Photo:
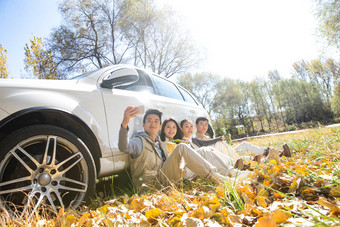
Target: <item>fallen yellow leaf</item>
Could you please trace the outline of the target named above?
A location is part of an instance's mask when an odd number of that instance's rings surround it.
[[[68,215],[67,214],[65,226],[68,227],[69,227],[74,223],[76,222],[76,217],[75,219],[74,215],[70,215],[72,214]]]
[[[267,187],[271,186],[272,182],[272,179],[267,179],[269,180],[265,180],[263,183],[263,185],[267,186]]]
[[[222,205],[219,200],[217,196],[215,195],[213,195],[213,198],[209,200],[207,205],[208,205],[210,209],[214,212],[220,207],[222,206]]]
[[[277,163],[277,161],[275,160],[271,160],[270,159],[269,164],[274,165],[278,164]]]
[[[161,209],[155,208],[151,210],[147,210],[145,213],[145,215],[146,217],[149,222],[152,222],[161,215],[164,213],[160,210]]]
[[[284,198],[284,195],[281,194],[276,192],[273,192],[272,198],[277,201],[278,200],[280,200]]]
[[[200,208],[196,209],[191,212],[190,212],[189,216],[203,220],[203,219],[208,218],[209,218],[214,215],[215,212],[214,212],[211,210],[206,206],[201,206]]]
[[[225,197],[225,195],[224,191],[219,188],[217,188],[216,191],[218,196],[223,197]]]
[[[88,218],[90,215],[90,213],[84,213],[80,219],[79,220],[77,226],[82,226]]]
[[[100,209],[100,213],[101,211],[104,215],[105,214],[108,212],[108,205],[103,205],[105,206],[100,207],[99,211]]]
[[[301,178],[299,178],[295,180],[294,179],[291,185],[289,186],[288,193],[292,193],[296,192],[296,191],[299,187],[301,180]]]
[[[141,198],[137,198],[133,200],[132,201],[130,205],[130,209],[131,208],[136,212],[138,212],[145,208],[147,206],[144,203],[144,199],[143,197]]]
[[[340,186],[335,186],[337,187],[333,187],[331,190],[329,195],[332,196],[336,197],[340,197]]]
[[[328,208],[332,214],[336,215],[337,217],[340,213],[340,209],[337,205],[327,201],[325,198],[319,198],[318,203],[323,206]]]
[[[273,218],[274,217],[268,216],[263,217],[259,218],[256,224],[254,225],[257,227],[277,227],[277,224]]]
[[[248,205],[246,204],[253,205],[254,205],[254,202],[249,198],[245,192],[244,191],[241,195],[245,204]]]
[[[103,220],[104,226],[109,227],[114,227],[114,223],[110,220],[109,219],[105,219]]]
[[[222,223],[227,224],[231,224],[229,219],[228,218],[229,215],[234,213],[228,208],[223,208],[220,212],[222,220]]]
[[[268,207],[267,206],[267,199],[264,197],[257,197],[256,201],[258,202],[256,203],[264,208]]]
[[[267,191],[263,189],[258,193],[257,199],[256,197],[257,204],[265,208],[267,207],[269,202],[268,198],[269,194],[268,191]]]
[[[292,215],[288,214],[290,213],[285,212],[280,209],[276,209],[274,212],[274,214],[272,216],[276,223],[283,223],[287,221]]]
[[[315,188],[309,188],[305,187],[306,189],[303,188],[303,190],[301,190],[302,196],[307,200],[315,200],[315,197],[316,199],[318,195],[317,195],[315,190],[313,189]]]
[[[182,221],[181,220],[179,217],[175,217],[171,219],[168,224],[171,226],[175,226]]]

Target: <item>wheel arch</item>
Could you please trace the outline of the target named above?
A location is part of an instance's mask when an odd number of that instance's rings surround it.
[[[100,167],[100,157],[102,156],[99,144],[96,137],[92,131],[80,118],[69,112],[61,109],[56,108],[44,107],[35,107],[19,111],[7,117],[0,122],[0,141],[7,135],[12,132],[23,127],[39,124],[50,125],[57,126],[66,129],[74,134],[84,142],[90,151],[92,155],[95,162],[96,168],[97,173],[99,173]]]

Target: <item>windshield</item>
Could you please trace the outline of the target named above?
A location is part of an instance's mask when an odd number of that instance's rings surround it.
[[[101,69],[95,69],[97,70],[93,70],[79,75],[74,76],[70,76],[68,79],[68,80],[72,80],[84,78],[90,75],[90,74],[94,74],[93,73],[100,70]]]

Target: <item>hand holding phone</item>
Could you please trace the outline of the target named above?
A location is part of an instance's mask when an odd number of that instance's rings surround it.
[[[145,112],[145,106],[143,105],[139,106],[138,105],[138,110],[137,114],[144,114]]]

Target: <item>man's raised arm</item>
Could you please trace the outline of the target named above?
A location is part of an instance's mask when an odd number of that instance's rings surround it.
[[[142,142],[140,138],[134,138],[129,141],[128,138],[128,133],[129,127],[128,129],[128,124],[130,121],[130,119],[136,117],[138,112],[138,107],[133,107],[129,106],[125,109],[124,113],[124,117],[120,128],[119,135],[118,146],[120,151],[126,153],[130,154],[132,158],[136,158],[137,157],[141,154],[142,150]]]

